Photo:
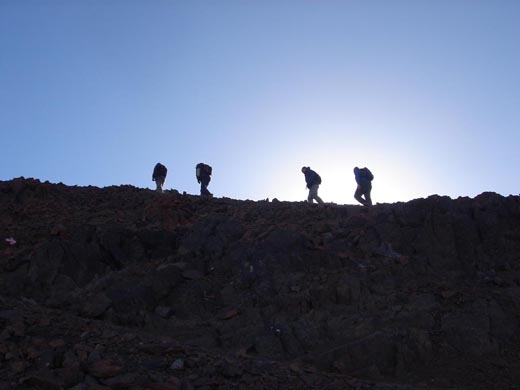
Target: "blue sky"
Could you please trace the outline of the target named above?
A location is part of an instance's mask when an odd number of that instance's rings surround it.
[[[90,0],[0,0],[0,130],[1,134],[0,181],[22,176],[68,184],[101,186],[125,184],[152,188],[151,171],[158,160],[170,168],[165,187],[198,194],[194,165],[202,161],[213,165],[214,173],[209,189],[217,196],[255,200],[273,196],[281,200],[303,200],[308,195],[300,168],[308,165],[322,175],[321,197],[327,202],[355,204],[353,166],[369,166],[375,177],[372,196],[375,202],[405,201],[430,195],[473,196],[488,190],[506,195],[519,193],[520,173],[520,44],[520,2],[515,0],[304,1],[264,0],[260,1]]]

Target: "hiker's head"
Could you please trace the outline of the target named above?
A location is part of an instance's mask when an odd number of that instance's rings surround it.
[[[304,173],[309,169],[309,167],[305,167],[305,166],[301,168],[301,172]]]

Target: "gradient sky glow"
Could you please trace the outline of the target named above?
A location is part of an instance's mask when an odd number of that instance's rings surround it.
[[[202,160],[213,166],[214,174],[209,189],[219,198],[301,200],[307,197],[301,166],[308,165],[322,176],[321,197],[327,202],[355,204],[353,166],[368,166],[375,175],[372,197],[375,202],[405,201],[430,195],[473,196],[487,190],[507,195],[520,193],[520,0],[381,0],[377,1],[245,0],[0,0],[0,181],[22,176],[68,184],[101,186],[125,184],[154,188],[150,173],[158,160],[170,168],[165,187],[198,194],[194,165]]]

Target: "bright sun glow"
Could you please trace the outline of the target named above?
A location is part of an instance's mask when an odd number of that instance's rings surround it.
[[[341,128],[340,117],[335,123],[327,122],[328,131],[319,135],[312,132],[311,128],[323,128],[324,124],[307,124],[292,118],[293,122],[297,123],[302,135],[294,141],[295,145],[292,154],[284,150],[272,153],[271,158],[279,163],[273,165],[266,197],[290,201],[299,201],[307,199],[308,191],[305,187],[304,175],[300,171],[302,166],[309,166],[321,176],[322,182],[319,191],[320,196],[326,203],[347,204],[358,204],[353,196],[356,186],[353,171],[354,166],[368,167],[374,175],[372,198],[375,203],[390,203],[434,195],[438,181],[435,177],[423,175],[425,168],[420,166],[421,157],[409,153],[397,152],[391,144],[384,144],[384,140],[376,144],[362,135],[370,133],[365,129],[376,127],[380,124],[374,121],[369,124],[356,123],[357,134],[353,135],[354,131]]]

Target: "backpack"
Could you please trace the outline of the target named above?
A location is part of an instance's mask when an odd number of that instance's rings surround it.
[[[153,175],[151,175],[155,178],[156,177],[162,176],[166,177],[167,173],[167,169],[163,164],[159,163],[158,162],[154,168]]]
[[[375,178],[369,169],[365,167],[360,170],[361,175],[360,176],[365,178],[371,181]]]
[[[204,174],[211,176],[212,174],[212,167],[208,165],[203,163],[199,163],[196,167],[196,173],[197,177],[201,177]]]

